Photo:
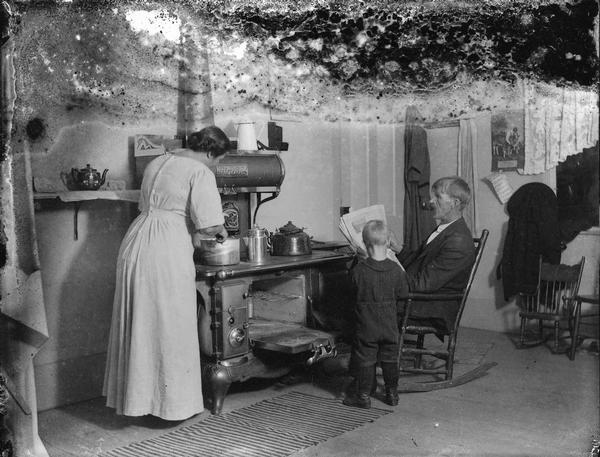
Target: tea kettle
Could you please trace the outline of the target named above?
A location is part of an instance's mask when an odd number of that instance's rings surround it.
[[[290,256],[311,254],[312,251],[310,239],[309,235],[304,232],[302,228],[297,228],[290,220],[288,223],[282,227],[281,227],[271,236],[272,254],[276,256]]]
[[[81,190],[97,190],[103,185],[105,181],[106,175],[109,170],[105,169],[101,175],[96,169],[91,167],[88,163],[85,168],[78,170],[72,167],[71,174],[73,181],[77,186]]]

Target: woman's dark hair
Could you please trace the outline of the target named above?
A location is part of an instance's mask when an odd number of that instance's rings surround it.
[[[209,126],[189,135],[187,139],[187,147],[197,152],[208,152],[213,157],[218,157],[226,153],[230,148],[230,141],[224,132],[219,128],[215,126]]]

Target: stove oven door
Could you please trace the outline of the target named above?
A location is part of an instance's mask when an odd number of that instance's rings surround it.
[[[320,330],[309,328],[305,326],[297,324],[264,320],[258,319],[252,319],[250,329],[250,344],[255,348],[288,354],[298,354],[306,352],[311,354],[307,354],[309,364],[326,357],[332,356],[335,349],[334,340],[334,335]]]
[[[247,300],[248,284],[240,280],[232,280],[219,283],[211,289],[199,290],[203,299],[203,306],[199,307],[199,332],[201,352],[205,355],[219,360],[228,359],[249,353],[248,324],[248,311]]]
[[[260,278],[254,278],[249,294],[251,301],[251,318],[249,322],[249,334],[250,344],[253,348],[288,354],[296,354],[307,353],[309,364],[324,356],[333,356],[335,337],[330,333],[312,328],[307,324],[310,320],[309,315],[310,289],[310,273],[308,269],[300,272],[296,271],[278,275],[271,275]]]

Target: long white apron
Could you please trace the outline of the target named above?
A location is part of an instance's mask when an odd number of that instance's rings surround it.
[[[196,306],[195,271],[190,230],[223,224],[221,204],[214,176],[206,166],[190,158],[168,155],[164,155],[152,161],[145,170],[139,207],[141,213],[132,223],[122,242],[117,262],[116,285],[103,391],[107,399],[107,406],[115,408],[117,413],[131,416],[152,415],[168,420],[182,420],[203,411],[200,358],[197,328]]]

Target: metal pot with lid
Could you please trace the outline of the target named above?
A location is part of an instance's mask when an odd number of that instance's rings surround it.
[[[290,220],[288,223],[280,228],[271,236],[272,254],[275,256],[293,256],[310,254],[312,251],[311,247],[310,236],[303,231],[303,228],[297,228]]]
[[[214,237],[202,237],[196,242],[198,243],[195,252],[195,257],[201,264],[215,266],[239,264],[240,260],[240,239],[235,237],[230,237],[224,240],[218,240]]]

